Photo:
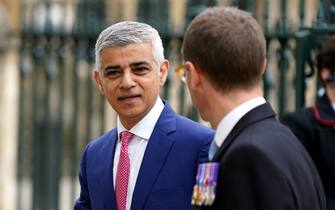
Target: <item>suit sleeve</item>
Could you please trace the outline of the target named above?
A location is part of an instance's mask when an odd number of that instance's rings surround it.
[[[297,209],[296,205],[292,198],[294,198],[290,184],[282,172],[270,158],[262,151],[258,148],[251,145],[247,145],[234,150],[227,156],[218,185],[221,192],[219,193],[223,197],[218,198],[220,209],[239,210],[289,210]]]
[[[89,197],[89,193],[88,189],[86,173],[86,156],[88,146],[86,148],[83,155],[83,156],[81,160],[79,176],[79,180],[81,188],[80,195],[78,199],[76,201],[74,206],[74,210],[90,210],[91,208]]]

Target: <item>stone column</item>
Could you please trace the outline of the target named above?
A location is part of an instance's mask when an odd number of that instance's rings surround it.
[[[0,200],[0,209],[16,209],[16,171],[17,163],[16,159],[17,155],[17,138],[18,128],[17,124],[18,114],[18,88],[19,82],[16,54],[15,50],[9,40],[12,40],[9,35],[9,18],[7,15],[8,10],[4,9],[3,5],[0,3],[0,48],[0,111],[1,115],[0,126]]]

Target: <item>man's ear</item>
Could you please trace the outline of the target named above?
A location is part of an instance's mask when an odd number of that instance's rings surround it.
[[[202,70],[194,64],[192,62],[188,61],[185,64],[186,77],[187,77],[186,79],[188,87],[194,90],[200,86],[201,86],[202,82],[202,77],[204,76]]]
[[[166,80],[168,73],[169,67],[170,65],[168,60],[164,59],[160,66],[159,75],[160,82],[160,86],[163,86]]]
[[[104,89],[103,89],[101,76],[99,70],[95,69],[93,71],[93,75],[92,75],[94,80],[96,84],[99,88],[100,92],[104,95]]]
[[[262,67],[261,75],[263,75],[265,72],[267,64],[267,59],[265,58],[263,62]]]

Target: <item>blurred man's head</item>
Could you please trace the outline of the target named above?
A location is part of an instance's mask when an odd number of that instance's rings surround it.
[[[324,42],[318,52],[316,57],[317,63],[318,72],[323,84],[328,85],[335,85],[335,36],[331,36],[325,43]]]

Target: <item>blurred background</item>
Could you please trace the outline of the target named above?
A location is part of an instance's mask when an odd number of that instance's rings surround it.
[[[180,54],[180,48],[185,27],[194,16],[207,7],[217,5],[232,5],[251,12],[264,28],[268,50],[268,65],[264,80],[265,97],[272,103],[279,117],[286,112],[313,104],[316,95],[321,93],[322,89],[315,73],[315,51],[324,39],[335,31],[335,1],[330,0],[174,0],[0,0],[0,175],[0,210],[71,210],[75,199],[79,195],[78,172],[80,157],[87,142],[113,127],[115,123],[115,114],[93,83],[91,73],[94,66],[94,44],[99,32],[111,24],[121,20],[136,20],[148,23],[155,27],[160,33],[164,43],[166,56],[171,62],[171,69],[166,85],[161,94],[178,113],[203,123],[197,112],[192,106],[187,90],[174,74],[172,70],[183,61]]]

